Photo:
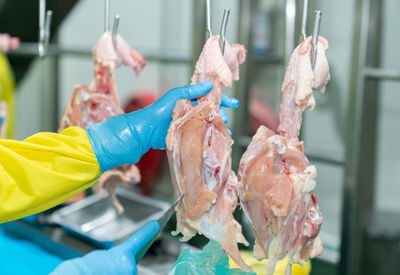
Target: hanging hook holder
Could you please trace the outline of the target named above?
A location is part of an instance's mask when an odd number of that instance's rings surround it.
[[[112,31],[112,37],[114,45],[115,49],[116,48],[117,38],[119,23],[120,19],[120,17],[117,13],[117,16],[116,14],[113,20]]]
[[[211,15],[211,5],[210,0],[206,0],[206,40],[213,36],[212,31],[212,29],[211,24],[212,26]]]
[[[299,43],[306,40],[307,36],[306,31],[307,24],[308,10],[308,0],[303,0],[303,10],[302,19],[301,28],[301,32],[299,40]]]
[[[111,4],[110,0],[105,0],[104,3],[104,32],[110,31],[110,20]]]
[[[225,38],[226,34],[227,25],[230,13],[230,11],[229,9],[225,9],[224,11],[223,18],[221,25],[220,32],[220,43],[222,54],[223,56],[224,54],[225,48],[226,36]]]
[[[118,15],[118,14],[114,16],[112,25],[112,29],[110,29],[111,8],[111,0],[105,0],[104,3],[104,32],[106,32],[111,31],[113,43],[115,48],[116,48],[117,38],[119,23],[120,19],[120,15]]]
[[[312,67],[314,70],[316,62],[317,50],[318,38],[320,29],[321,15],[322,15],[321,11],[317,10],[314,12],[316,13],[315,17],[314,28],[312,38],[312,48],[311,57]]]
[[[53,13],[51,10],[46,11],[46,0],[40,0],[39,5],[39,36],[38,51],[39,55],[43,58],[46,56],[49,43],[51,22]]]

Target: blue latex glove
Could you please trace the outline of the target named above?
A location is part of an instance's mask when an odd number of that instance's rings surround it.
[[[132,275],[137,275],[137,269],[135,261],[135,254],[154,237],[158,231],[160,226],[157,221],[151,221],[144,226],[127,240],[121,244],[108,250],[96,250],[82,257],[66,261],[59,265],[51,274],[65,274],[69,275],[92,274],[117,274],[122,275],[127,274]]]
[[[151,105],[138,111],[113,117],[103,122],[92,125],[87,131],[92,147],[100,166],[102,172],[104,172],[125,164],[135,164],[141,157],[145,153],[151,148],[156,149],[166,149],[165,139],[172,119],[172,113],[177,100],[182,99],[186,99],[193,100],[207,94],[212,88],[212,83],[208,82],[203,82],[198,84],[172,89]],[[227,107],[236,108],[240,105],[238,100],[224,96],[221,105]],[[224,110],[220,112],[223,119],[227,122],[227,115]]]

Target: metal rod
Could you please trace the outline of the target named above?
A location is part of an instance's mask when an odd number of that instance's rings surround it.
[[[365,67],[363,71],[365,77],[369,78],[380,79],[385,80],[383,79],[390,80],[395,80],[399,81],[400,79],[400,71],[395,71],[377,68],[369,67]]]
[[[52,11],[50,11],[50,10],[46,12],[46,0],[40,0],[39,3],[39,39],[37,51],[38,51],[39,56],[44,57],[45,57],[47,51],[47,47],[49,42],[50,33],[50,29],[52,16]]]
[[[140,50],[141,54],[144,56],[147,61],[152,62],[160,62],[181,63],[186,64],[191,62],[193,58],[192,54],[188,52],[174,51],[152,51]],[[48,56],[64,56],[66,55],[73,56],[85,57],[91,60],[92,56],[92,50],[90,46],[76,46],[64,45],[49,43],[48,48],[46,54]],[[21,42],[19,47],[17,49],[8,51],[6,55],[13,56],[37,56],[38,43],[26,42]]]
[[[230,13],[230,11],[229,9],[225,9],[224,11],[223,18],[221,25],[220,32],[220,42],[222,54],[223,56],[224,54],[225,47],[226,37],[225,38],[226,33],[227,25]]]
[[[44,50],[45,50],[44,54],[46,54],[48,48],[50,37],[50,29],[52,18],[53,12],[50,10],[49,9],[46,13],[45,31],[44,44]]]
[[[45,15],[46,4],[45,0],[40,0],[39,3],[39,38],[38,49],[37,49],[40,56],[43,56],[44,54],[44,47],[45,29],[45,19],[46,13]]]
[[[306,30],[307,24],[308,6],[308,0],[303,0],[303,11],[302,20],[301,31],[301,35],[299,40],[300,40],[299,42],[305,41],[307,37]]]
[[[40,29],[39,35],[39,39],[43,39],[44,34],[43,31],[45,28],[45,19],[46,1],[44,0],[40,0],[39,5],[39,31]]]
[[[206,39],[210,38],[212,35],[212,28],[211,11],[211,5],[210,0],[206,0],[206,33]]]
[[[295,29],[296,7],[296,0],[286,0],[286,11],[285,22],[285,43],[284,60],[285,64],[287,64],[289,60],[291,54],[294,49],[295,45]]]
[[[115,15],[113,22],[112,31],[112,35],[114,46],[116,47],[117,38],[119,23],[120,17],[117,13],[117,15]]]
[[[317,51],[318,35],[319,35],[321,16],[321,11],[317,10],[316,9],[316,14],[315,18],[314,29],[312,39],[312,66],[313,70],[315,68]]]
[[[106,32],[110,30],[110,17],[111,7],[110,9],[111,4],[110,1],[112,0],[105,0],[104,5],[105,3],[104,10],[104,32]]]

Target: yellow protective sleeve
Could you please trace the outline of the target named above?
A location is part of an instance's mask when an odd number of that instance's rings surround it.
[[[101,174],[100,168],[85,130],[78,127],[70,127],[59,133],[39,133],[32,136],[23,141],[7,140],[0,140],[0,223],[17,219],[46,210],[63,202],[94,184]]]
[[[4,54],[0,52],[0,98],[6,102],[7,108],[7,116],[6,121],[7,125],[6,134],[6,138],[13,138],[14,122],[14,93],[15,81],[12,69],[10,64],[7,58]]]

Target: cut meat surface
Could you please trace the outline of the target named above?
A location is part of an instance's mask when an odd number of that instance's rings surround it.
[[[205,235],[209,239],[219,242],[226,253],[237,262],[243,270],[250,270],[239,254],[237,243],[248,244],[242,234],[240,225],[235,220],[232,214],[237,205],[237,179],[231,168],[231,148],[233,141],[228,133],[225,125],[218,113],[224,86],[231,87],[233,80],[239,80],[239,65],[245,61],[246,50],[242,45],[226,43],[225,56],[222,55],[219,43],[219,36],[212,36],[206,43],[196,65],[192,80],[193,84],[208,80],[214,84],[211,92],[197,101],[198,105],[194,106],[187,100],[178,101],[173,113],[173,119],[166,138],[167,152],[172,178],[177,196],[184,194],[182,201],[177,208],[177,228],[174,234],[182,234],[181,240],[186,241],[198,233]]]
[[[307,108],[313,109],[315,102],[312,93],[312,89],[319,89],[323,92],[330,77],[328,63],[324,52],[328,47],[328,43],[324,38],[319,37],[316,67],[312,70],[310,57],[311,47],[311,38],[307,39],[295,49],[290,59],[282,89],[283,94],[280,115],[279,136],[265,126],[260,126],[240,161],[238,176],[238,192],[242,208],[256,236],[254,254],[258,259],[269,258],[267,266],[267,274],[273,274],[276,262],[288,255],[289,259],[287,274],[291,274],[291,263],[303,263],[309,259],[322,253],[322,243],[318,235],[322,221],[322,215],[318,207],[316,196],[313,192],[316,184],[316,167],[310,164],[304,153],[303,144],[298,138],[302,120],[302,113]]]
[[[114,78],[115,69],[122,64],[132,67],[137,75],[146,64],[146,62],[142,56],[128,45],[122,37],[118,35],[117,38],[116,48],[113,42],[111,32],[106,32],[100,38],[93,50],[93,54],[95,63],[94,76],[90,86],[80,84],[76,86],[65,108],[64,113],[60,121],[59,131],[71,126],[78,126],[87,129],[92,125],[103,121],[114,116],[124,113],[121,107]],[[116,188],[116,184],[130,184],[140,182],[140,172],[136,166],[128,164],[103,173],[99,180],[98,192],[102,196],[102,189],[107,188],[110,197],[119,212],[123,212],[123,208],[116,198],[113,192]]]

